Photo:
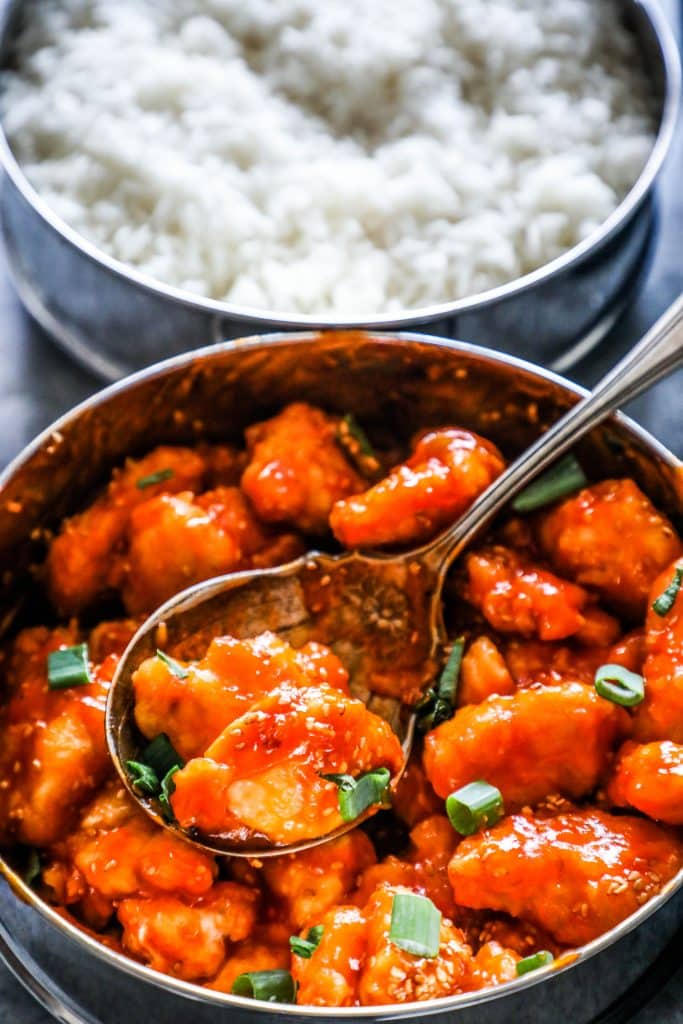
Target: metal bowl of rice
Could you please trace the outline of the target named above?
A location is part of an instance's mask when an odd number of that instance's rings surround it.
[[[417,327],[565,369],[605,335],[642,272],[653,230],[653,186],[672,139],[680,91],[679,57],[670,29],[654,0],[500,0],[412,0],[403,4],[293,0],[245,5],[233,0],[8,0],[0,21],[0,153],[4,166],[0,214],[14,280],[26,307],[60,344],[93,370],[110,379],[191,348],[267,329]]]

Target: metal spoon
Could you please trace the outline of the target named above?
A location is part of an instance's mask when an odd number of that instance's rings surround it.
[[[581,400],[507,468],[454,525],[427,545],[398,555],[350,553],[334,556],[313,552],[278,568],[229,574],[192,586],[165,603],[139,629],[120,661],[109,694],[106,717],[107,742],[114,763],[130,794],[158,824],[215,853],[261,858],[310,848],[352,829],[360,818],[323,836],[284,846],[273,845],[266,837],[238,841],[234,836],[191,835],[161,816],[155,803],[136,792],[123,763],[137,756],[141,742],[134,723],[133,671],[159,647],[184,660],[202,656],[207,645],[206,637],[227,634],[243,639],[271,629],[298,645],[314,638],[332,647],[350,672],[352,692],[391,723],[402,743],[405,763],[412,747],[416,715],[392,693],[392,683],[401,678],[404,692],[420,693],[434,677],[446,637],[442,619],[442,589],[447,571],[460,553],[526,485],[613,411],[683,363],[683,296],[677,300],[646,335],[599,383],[592,393]]]

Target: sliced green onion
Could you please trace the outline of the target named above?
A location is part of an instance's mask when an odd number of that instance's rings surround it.
[[[364,431],[353,414],[349,413],[343,417],[337,431],[337,441],[361,471],[367,474],[374,474],[380,469],[381,465],[372,445]]]
[[[41,861],[38,852],[35,848],[31,848],[28,852],[26,863],[23,873],[23,879],[26,884],[30,886],[41,876]]]
[[[57,650],[49,653],[47,660],[48,688],[52,690],[62,689],[91,684],[87,644],[83,643],[74,646]]]
[[[464,836],[475,834],[480,828],[493,826],[504,813],[504,806],[501,792],[497,788],[482,780],[464,786],[448,796],[446,806],[447,815],[455,831]]]
[[[181,765],[176,765],[169,770],[161,781],[160,791],[158,799],[165,817],[170,821],[175,821],[175,815],[172,807],[170,803],[170,798],[175,789],[174,775],[181,770]]]
[[[152,473],[146,476],[139,478],[136,482],[136,487],[141,490],[159,483],[171,478],[174,474],[173,468],[165,468]]]
[[[157,775],[153,768],[146,764],[132,760],[129,760],[124,763],[130,775],[133,786],[142,792],[153,796],[159,793],[161,784]]]
[[[520,513],[529,512],[545,506],[581,489],[587,485],[588,481],[586,475],[575,457],[570,454],[563,458],[518,494],[512,502],[513,510]]]
[[[286,1003],[294,1003],[296,999],[296,985],[289,971],[281,969],[246,972],[240,975],[235,979],[232,985],[232,994],[269,1002]]]
[[[465,642],[464,637],[459,637],[454,641],[445,666],[442,672],[436,687],[431,687],[425,694],[416,707],[418,719],[418,729],[422,732],[428,732],[453,716],[455,709],[457,690]]]
[[[151,768],[155,773],[158,779],[162,780],[173,767],[183,767],[184,762],[173,746],[165,733],[161,733],[150,742],[141,754],[140,761]]]
[[[291,936],[289,939],[290,950],[296,955],[306,959],[310,959],[320,943],[324,930],[323,924],[310,928],[305,939],[298,936]]]
[[[338,805],[342,819],[346,822],[354,820],[368,808],[375,804],[386,802],[388,796],[387,791],[391,777],[388,768],[379,768],[360,776],[356,779],[349,774],[321,774],[322,778],[334,783],[338,786]]]
[[[674,576],[671,582],[657,599],[653,603],[652,607],[656,614],[663,617],[672,609],[683,584],[683,567],[677,566],[674,571]]]
[[[429,898],[413,893],[405,893],[397,892],[393,898],[389,939],[393,944],[410,953],[422,957],[433,958],[438,955],[440,944],[441,913]]]
[[[644,698],[645,688],[643,677],[618,664],[606,664],[599,667],[595,674],[594,684],[597,692],[600,696],[616,704],[626,707],[632,707],[641,703]]]
[[[544,950],[526,957],[517,962],[516,967],[517,976],[520,976],[548,965],[554,961],[553,953]]]
[[[166,666],[175,677],[181,680],[186,679],[189,675],[189,671],[177,661],[162,651],[157,648],[156,655]]]

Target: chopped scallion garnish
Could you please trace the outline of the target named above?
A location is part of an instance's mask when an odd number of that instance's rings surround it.
[[[235,979],[232,985],[232,994],[268,1002],[287,1003],[294,1003],[296,999],[296,985],[289,971],[282,969],[246,972],[240,975]]]
[[[337,440],[362,473],[371,477],[380,470],[381,464],[367,436],[353,414],[348,413],[342,418],[337,431]]]
[[[169,479],[175,474],[172,468],[165,468],[152,473],[146,476],[139,478],[136,482],[136,487],[139,489],[144,489]]]
[[[416,707],[418,719],[418,727],[421,732],[428,732],[453,716],[455,708],[457,689],[465,642],[463,636],[454,641],[447,661],[436,686],[429,689]]]
[[[178,679],[183,680],[187,678],[189,674],[189,671],[177,661],[162,651],[157,648],[156,655],[162,661],[173,675]]]
[[[467,836],[476,833],[480,828],[493,826],[504,813],[504,806],[501,792],[497,788],[482,780],[464,786],[447,797],[446,804],[447,815],[453,827],[460,835]]]
[[[677,566],[674,570],[674,577],[666,588],[653,603],[652,607],[656,614],[663,617],[671,611],[683,584],[683,567]]]
[[[125,764],[135,788],[146,794],[154,796],[158,794],[161,786],[159,778],[153,768],[146,764],[132,760],[127,760]]]
[[[59,649],[48,654],[47,663],[48,685],[49,689],[54,690],[86,685],[90,684],[91,680],[89,666],[87,644],[83,643],[71,647]]]
[[[438,955],[440,944],[441,913],[429,898],[418,894],[397,892],[393,898],[389,939],[393,944],[410,953],[420,957],[434,958]]]
[[[641,703],[644,698],[645,688],[643,676],[633,672],[618,664],[606,664],[599,667],[596,672],[594,681],[595,689],[600,696],[616,704],[626,707],[632,707]]]
[[[166,773],[161,782],[158,799],[165,817],[170,821],[175,821],[175,816],[170,801],[171,796],[175,790],[174,775],[181,770],[181,765],[175,765]]]
[[[574,455],[569,454],[556,463],[553,467],[534,481],[521,492],[517,496],[512,502],[512,508],[517,512],[523,513],[532,511],[545,506],[581,489],[587,485],[588,481],[584,472]]]
[[[148,765],[154,772],[159,780],[163,780],[170,770],[175,767],[182,767],[184,763],[165,733],[161,733],[154,738],[142,752],[140,760],[144,765]]]
[[[341,817],[346,822],[354,820],[368,808],[375,804],[387,802],[387,792],[391,776],[389,770],[385,768],[379,768],[355,778],[347,774],[322,774],[322,778],[334,783],[338,786],[338,804]]]
[[[324,926],[320,925],[310,928],[305,939],[298,936],[291,936],[289,940],[290,950],[296,955],[306,959],[310,959],[320,943],[324,930]]]
[[[554,958],[551,952],[543,950],[526,957],[517,962],[516,967],[517,976],[520,976],[548,965],[553,962]]]

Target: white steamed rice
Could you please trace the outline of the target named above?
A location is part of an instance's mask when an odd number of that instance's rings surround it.
[[[536,269],[589,235],[613,210],[637,178],[652,146],[654,129],[649,90],[632,36],[621,27],[613,0],[83,0],[46,0],[34,6],[20,40],[17,71],[5,74],[0,105],[10,143],[32,184],[63,220],[114,257],[163,281],[202,295],[258,308],[344,317],[386,313],[472,295]]]

